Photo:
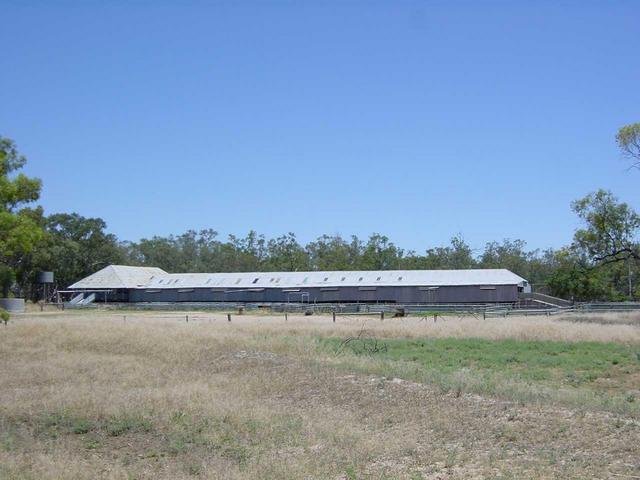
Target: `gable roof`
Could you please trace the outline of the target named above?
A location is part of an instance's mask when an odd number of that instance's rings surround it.
[[[158,268],[148,267],[134,267],[111,265],[70,286],[71,289],[136,288],[170,289],[181,288],[274,288],[325,287],[394,286],[442,286],[485,285],[526,285],[526,280],[506,269],[427,270],[343,271],[283,272],[199,273],[170,274]]]
[[[452,286],[475,285],[525,285],[527,280],[506,269],[467,269],[465,270],[395,270],[373,271],[324,271],[302,272],[253,272],[231,273],[197,273],[169,274],[154,277],[147,286],[154,289],[177,288],[266,288],[323,287],[394,286]]]
[[[156,267],[145,267],[114,265],[110,265],[95,273],[69,286],[70,289],[123,289],[144,287],[152,281],[154,277],[169,275],[163,270]]]

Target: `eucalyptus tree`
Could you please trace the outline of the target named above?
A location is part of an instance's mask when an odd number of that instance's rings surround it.
[[[43,231],[38,221],[43,211],[39,208],[28,207],[39,199],[42,183],[38,178],[31,178],[18,171],[25,166],[27,161],[26,157],[18,152],[15,142],[7,138],[0,136],[0,287],[2,296],[7,297],[15,280],[17,271],[19,271],[28,256],[43,237]]]

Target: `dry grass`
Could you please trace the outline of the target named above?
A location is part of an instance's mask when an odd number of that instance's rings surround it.
[[[554,318],[464,319],[451,318],[438,322],[409,319],[338,318],[336,325],[327,317],[235,317],[230,325],[223,315],[191,314],[189,323],[165,314],[70,313],[23,316],[0,333],[0,478],[68,479],[173,478],[277,479],[286,478],[595,478],[640,476],[640,427],[635,420],[601,411],[521,404],[456,392],[447,395],[432,386],[345,371],[320,352],[315,337],[343,337],[356,334],[364,327],[379,338],[474,337],[493,339],[595,341],[640,344],[640,329],[631,325],[580,323]]]
[[[357,335],[363,328],[380,338],[479,338],[491,340],[513,339],[525,341],[530,340],[577,342],[591,341],[630,344],[640,344],[640,313],[572,314],[551,317],[541,316],[514,316],[482,319],[470,316],[458,316],[438,317],[437,322],[431,317],[386,318],[383,322],[378,315],[364,316],[338,316],[335,324],[330,315],[301,316],[289,314],[286,321],[284,315],[232,315],[233,335],[301,336],[341,337]],[[54,312],[24,317],[28,322],[30,318],[46,319],[49,324],[61,321],[68,325],[84,325],[87,320],[101,322],[106,320],[138,325],[151,324],[155,326],[165,323],[170,325],[183,323],[188,315],[190,324],[209,324],[211,328],[220,329],[220,334],[225,335],[229,332],[226,313],[184,312],[130,312],[73,311],[62,314]]]
[[[593,313],[581,313],[567,316],[566,319],[571,321],[587,323],[594,323],[607,325],[608,324],[613,325],[617,324],[626,325],[640,326],[640,312],[623,312],[613,313],[609,312]]]

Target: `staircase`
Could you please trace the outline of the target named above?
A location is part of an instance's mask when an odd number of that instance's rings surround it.
[[[518,304],[525,304],[522,306],[537,307],[542,308],[557,307],[561,308],[565,307],[569,307],[573,305],[571,301],[548,295],[534,292],[527,293],[519,293],[519,300]]]
[[[65,304],[66,307],[74,307],[87,306],[95,301],[96,297],[95,292],[88,295],[84,293],[79,293],[73,297],[70,301]]]

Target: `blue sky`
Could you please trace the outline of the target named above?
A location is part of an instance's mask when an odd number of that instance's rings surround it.
[[[48,213],[73,211],[106,219],[110,231],[129,240],[211,227],[224,234],[245,234],[250,228],[271,237],[291,230],[305,243],[324,233],[366,236],[372,232],[384,233],[403,248],[420,250],[445,243],[459,232],[476,249],[493,239],[522,238],[534,249],[568,244],[577,225],[569,202],[602,186],[640,210],[640,172],[628,172],[614,141],[619,126],[640,121],[639,2],[515,2],[290,2],[37,2],[0,0],[3,72],[0,76],[0,134],[14,139],[29,159],[28,173],[43,178],[42,204]]]

